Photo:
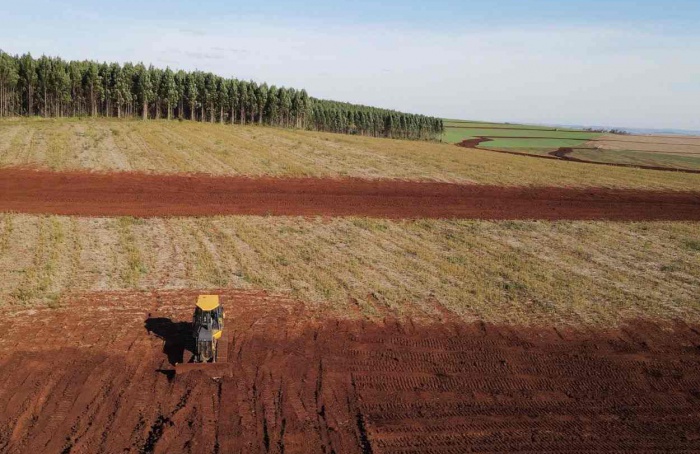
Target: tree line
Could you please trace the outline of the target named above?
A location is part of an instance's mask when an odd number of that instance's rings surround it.
[[[137,64],[100,63],[95,61],[65,61],[60,58],[43,56],[35,59],[29,53],[19,56],[0,51],[0,117],[40,115],[44,117],[97,116],[122,118],[137,117],[144,119],[185,119],[194,121],[236,124],[257,124],[379,137],[430,140],[439,138],[443,131],[442,119],[353,104],[318,99],[308,96],[307,91],[222,77],[209,72],[163,69]]]

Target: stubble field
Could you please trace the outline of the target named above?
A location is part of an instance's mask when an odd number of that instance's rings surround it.
[[[427,452],[488,452],[521,449],[536,451],[646,451],[691,450],[700,439],[700,299],[700,225],[695,221],[615,222],[604,220],[383,219],[379,216],[106,216],[59,216],[46,196],[43,211],[33,214],[0,213],[0,447],[3,452]],[[122,171],[287,177],[347,177],[375,181],[388,179],[502,185],[535,191],[544,186],[598,191],[602,188],[667,191],[690,198],[680,219],[695,219],[700,175],[539,159],[454,146],[263,128],[185,122],[21,119],[0,122],[0,165],[17,176],[36,168],[53,170]],[[230,365],[217,381],[202,373],[173,377],[172,369],[188,348],[191,312],[197,293],[221,293],[228,319]]]
[[[281,176],[290,177],[343,177],[422,180],[463,183],[528,186],[563,186],[687,190],[700,190],[700,175],[673,174],[622,168],[604,168],[594,165],[574,165],[564,162],[541,162],[523,157],[505,156],[485,151],[470,154],[450,144],[405,141],[259,127],[188,122],[91,120],[65,119],[57,120],[19,119],[0,122],[0,165],[47,168],[53,170],[77,170],[119,171],[130,170],[164,173],[196,172],[217,175]]]

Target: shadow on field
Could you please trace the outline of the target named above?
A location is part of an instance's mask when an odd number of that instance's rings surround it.
[[[194,349],[192,333],[192,322],[173,322],[170,318],[158,317],[149,317],[145,322],[145,328],[152,333],[164,340],[163,352],[167,355],[169,363],[172,365],[183,362],[186,350],[193,353]]]

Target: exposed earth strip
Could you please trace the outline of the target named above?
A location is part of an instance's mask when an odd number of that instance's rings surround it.
[[[700,192],[678,192],[593,188],[535,187],[512,187],[389,180],[219,177],[199,175],[161,175],[138,173],[116,173],[58,172],[5,168],[0,171],[0,211],[11,212],[90,216],[140,216],[277,215],[324,216],[365,216],[381,218],[434,218],[584,220],[700,220]]]
[[[192,328],[189,322],[196,291],[116,292],[86,294],[69,301],[65,308],[1,309],[0,325],[0,453],[44,452],[219,453],[239,452],[373,453],[549,452],[660,452],[697,450],[700,437],[700,326],[666,325],[639,321],[611,330],[524,328],[465,323],[442,315],[402,320],[386,312],[380,320],[323,318],[300,302],[253,291],[220,291],[227,311],[229,365],[216,381],[201,371],[172,376],[173,364],[182,360]]]

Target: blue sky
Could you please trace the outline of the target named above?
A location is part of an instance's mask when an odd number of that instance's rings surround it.
[[[329,2],[314,0],[297,3],[276,1],[255,2],[117,1],[28,1],[3,4],[3,26],[0,30],[0,48],[9,52],[57,55],[67,58],[88,58],[112,61],[139,61],[177,68],[207,70],[224,75],[304,88],[316,96],[447,117],[519,122],[700,129],[700,34],[700,1],[536,1],[532,0],[470,1],[439,0],[430,2],[410,0]]]

